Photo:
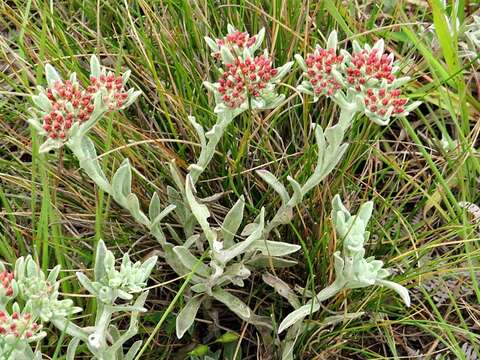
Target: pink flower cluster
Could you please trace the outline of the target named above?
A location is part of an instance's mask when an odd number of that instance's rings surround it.
[[[400,98],[401,92],[399,89],[387,90],[384,88],[376,89],[368,88],[366,94],[364,98],[364,102],[365,108],[371,112],[383,117],[387,114],[390,108],[392,108],[392,114],[401,114],[405,111],[404,106],[408,101],[406,98]]]
[[[262,91],[267,85],[271,78],[277,74],[278,70],[272,67],[271,59],[262,54],[254,58],[248,57],[243,61],[239,56],[235,63],[226,65],[226,70],[219,81],[218,91],[224,104],[232,109],[240,107],[246,100],[249,96],[254,97],[259,97]]]
[[[12,280],[14,279],[14,274],[5,270],[0,273],[0,285],[3,290],[4,294],[4,296],[12,296],[13,294]]]
[[[5,311],[0,311],[0,335],[4,336],[11,335],[18,339],[22,340],[31,338],[34,335],[41,330],[42,326],[32,321],[31,316],[28,312],[22,315],[16,312],[14,312],[11,316],[4,312]]]
[[[125,103],[128,97],[128,93],[125,91],[123,78],[120,76],[116,76],[112,73],[110,71],[107,75],[103,74],[97,78],[93,76],[90,77],[90,84],[87,88],[87,92],[92,96],[99,91],[104,91],[103,101],[107,106],[109,110],[115,110],[121,108]]]
[[[322,48],[317,48],[314,53],[308,54],[305,61],[307,68],[306,77],[312,86],[315,95],[320,95],[322,92],[329,96],[334,95],[342,86],[340,82],[332,75],[332,71],[336,66],[341,64],[343,60],[343,55],[337,55],[333,48],[326,50]]]
[[[241,32],[237,30],[237,31],[229,34],[222,39],[216,39],[216,43],[220,49],[225,46],[232,50],[238,47],[239,53],[236,55],[240,55],[241,51],[245,48],[250,48],[255,44],[256,40],[256,36],[251,36],[246,32]],[[216,60],[220,60],[220,51],[217,51],[211,54]]]
[[[317,46],[316,50],[312,53],[308,54],[303,62],[305,82],[302,86],[309,94],[313,93],[317,97],[322,94],[332,97],[336,95],[341,89],[339,101],[361,104],[361,107],[370,118],[379,123],[385,124],[391,115],[401,115],[409,112],[413,106],[406,106],[408,99],[402,97],[401,91],[395,81],[397,77],[393,54],[383,53],[383,44],[380,39],[373,48],[367,46],[350,54],[344,51],[338,56],[334,48],[324,49]],[[359,48],[355,43],[354,48]]]
[[[43,116],[43,128],[51,139],[65,139],[69,130],[74,122],[83,122],[89,119],[90,115],[94,111],[94,106],[92,100],[92,96],[86,93],[84,89],[76,82],[68,80],[65,81],[57,80],[52,88],[46,89],[46,94],[51,104],[51,111]]]
[[[353,52],[348,65],[346,68],[347,82],[354,87],[357,92],[361,91],[362,87],[366,84],[369,79],[386,80],[388,84],[392,83],[396,77],[392,72],[393,68],[393,57],[386,54],[379,55],[379,49],[373,48],[369,53],[365,48],[360,52]]]
[[[94,103],[94,96],[97,92],[102,91],[104,104],[111,110],[115,110],[121,108],[125,103],[129,94],[125,91],[122,77],[110,73],[106,75],[100,75],[99,78],[91,77],[89,85],[85,89],[77,82],[57,80],[52,87],[46,90],[46,95],[50,101],[51,107],[51,111],[43,115],[43,128],[49,137],[53,139],[66,139],[68,135],[68,131],[72,126],[76,122],[82,123],[90,119],[91,115],[95,108]]]

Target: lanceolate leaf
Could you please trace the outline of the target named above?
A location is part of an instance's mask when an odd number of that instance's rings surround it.
[[[287,204],[289,200],[289,196],[287,191],[282,183],[270,172],[266,170],[257,170],[257,174],[266,182],[277,192],[281,199],[283,206]]]
[[[160,213],[161,211],[161,207],[160,200],[157,193],[155,192],[152,197],[150,202],[149,209],[149,217],[152,222]]]
[[[191,210],[201,227],[208,241],[211,248],[213,248],[213,244],[216,239],[216,235],[214,231],[210,227],[208,220],[210,213],[208,209],[205,205],[198,203],[192,191],[193,186],[189,174],[186,180],[186,197]]]
[[[207,277],[210,275],[210,271],[208,267],[201,260],[196,258],[186,247],[180,246],[175,246],[173,249],[174,252],[185,267],[191,270],[195,270],[194,272],[202,276]]]
[[[410,307],[411,303],[411,302],[408,290],[404,287],[394,282],[386,280],[379,279],[378,281],[377,279],[377,284],[382,285],[391,289],[398,293],[404,302],[407,307]]]
[[[226,215],[222,225],[222,230],[224,246],[224,249],[228,249],[233,245],[234,241],[234,237],[237,232],[240,225],[242,221],[245,203],[243,195],[240,198]]]
[[[104,263],[107,252],[108,251],[103,240],[99,240],[96,250],[95,264],[94,271],[94,277],[95,281],[100,281],[105,275],[105,270]]]
[[[291,254],[301,249],[302,246],[283,242],[267,240],[256,240],[251,246],[250,250],[259,250],[262,254],[272,256],[279,257]]]
[[[113,195],[115,200],[121,203],[125,201],[127,196],[131,193],[131,179],[132,181],[131,168],[128,159],[125,159],[117,170],[113,177],[112,181],[112,185]]]
[[[216,260],[222,263],[226,263],[232,259],[248,250],[252,243],[260,239],[263,233],[264,225],[264,215],[265,211],[262,207],[259,218],[259,222],[256,228],[251,235],[244,240],[234,245],[228,249],[216,252],[215,255]]]
[[[245,303],[235,296],[231,294],[225,290],[218,288],[213,290],[212,294],[215,299],[223,303],[232,311],[243,320],[248,321],[252,314],[251,310]]]
[[[202,293],[193,297],[186,303],[185,307],[181,310],[176,319],[176,334],[179,339],[182,338],[186,331],[191,327],[194,322],[197,313],[199,309],[202,302],[203,297]]]
[[[318,302],[314,302],[316,303],[311,303],[303,306],[294,311],[288,315],[281,323],[279,327],[278,332],[279,333],[283,332],[284,330],[297,323],[303,321],[304,318],[320,309],[320,306]]]

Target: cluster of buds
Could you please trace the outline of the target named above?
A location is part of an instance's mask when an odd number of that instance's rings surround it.
[[[41,331],[42,325],[37,323],[32,320],[32,315],[29,313],[25,313],[21,314],[15,311],[10,315],[4,311],[0,311],[0,335],[6,337],[8,336],[13,337],[18,340],[28,340],[32,338]]]
[[[43,129],[51,139],[66,139],[69,130],[75,122],[83,122],[88,120],[94,109],[93,97],[85,91],[77,81],[68,80],[64,81],[60,80],[56,80],[52,87],[46,88],[46,95],[50,103],[50,111],[43,115]]]
[[[381,54],[380,49],[375,47],[368,51],[367,49],[363,49],[359,52],[353,52],[346,67],[347,82],[359,92],[363,89],[370,79],[375,79],[379,81],[385,80],[389,85],[394,81],[396,77],[393,72],[394,68],[393,63],[394,59],[392,54]]]
[[[401,93],[400,89],[394,89],[390,90],[384,88],[376,89],[368,88],[363,99],[365,108],[365,112],[367,116],[372,117],[376,116],[383,118],[393,115],[401,115],[405,113],[405,106],[409,100],[405,98],[400,98]]]
[[[233,26],[229,25],[227,37],[214,41],[206,36],[206,42],[213,51],[212,55],[222,61],[224,67],[220,69],[221,77],[216,83],[204,82],[205,86],[214,93],[216,102],[215,113],[230,112],[237,114],[249,108],[254,109],[269,109],[275,107],[284,99],[284,95],[278,95],[275,90],[276,85],[291,67],[292,61],[278,68],[273,68],[272,61],[266,48],[261,55],[255,56],[255,52],[262,43],[264,36],[264,28],[256,36],[251,36],[247,33],[236,30]]]
[[[25,258],[22,257],[16,260],[15,269],[15,281],[18,288],[18,292],[20,297],[27,300],[27,304],[31,310],[30,312],[35,316],[40,318],[44,322],[49,321],[53,318],[66,317],[81,311],[82,308],[74,307],[71,299],[58,300],[60,283],[57,279],[60,269],[58,265],[52,270],[47,278],[30,255]]]
[[[90,83],[87,88],[87,92],[92,96],[98,92],[102,92],[102,98],[103,102],[107,107],[110,111],[119,109],[123,107],[125,103],[129,96],[128,92],[125,91],[124,80],[121,76],[116,76],[113,72],[109,72],[106,74],[101,74],[98,78],[94,76],[90,76]]]
[[[306,67],[306,71],[305,76],[308,82],[311,84],[314,95],[318,97],[322,94],[332,97],[338,90],[342,88],[341,79],[339,82],[339,77],[336,71],[337,67],[343,62],[343,55],[337,55],[335,48],[330,48],[327,50],[317,46],[314,53],[308,54],[305,61]]]
[[[0,298],[3,297],[10,297],[14,295],[14,286],[13,282],[14,278],[14,274],[5,270],[3,270],[0,274]]]
[[[263,27],[258,34],[251,36],[246,32],[239,31],[229,24],[227,28],[228,33],[225,37],[214,40],[208,37],[205,37],[206,42],[212,51],[211,55],[216,60],[221,61],[224,57],[241,56],[246,52],[252,56],[263,40],[265,31]]]
[[[241,106],[246,101],[248,97],[260,97],[262,92],[267,86],[272,77],[277,76],[278,70],[272,67],[271,59],[263,54],[254,58],[248,57],[243,61],[240,57],[232,64],[226,64],[227,69],[222,75],[218,82],[219,86],[218,91],[221,95],[221,99],[226,106],[233,109]]]
[[[120,268],[116,269],[116,260],[113,253],[107,249],[103,241],[98,244],[97,251],[98,255],[96,259],[96,273],[95,281],[92,281],[81,272],[77,272],[77,276],[82,285],[86,288],[103,303],[111,305],[119,298],[128,301],[133,299],[133,294],[142,292],[146,285],[150,274],[154,267],[157,260],[156,256],[150,257],[144,262],[137,261],[133,263],[128,254],[124,254]]]
[[[40,133],[49,138],[40,146],[40,152],[45,152],[52,149],[61,147],[75,137],[77,145],[81,137],[106,113],[113,110],[118,110],[128,107],[141,93],[132,89],[125,90],[125,85],[131,72],[127,71],[121,76],[117,76],[111,72],[107,72],[105,68],[101,66],[97,57],[92,55],[90,63],[91,71],[90,80],[84,88],[77,80],[76,74],[72,73],[68,80],[63,80],[54,68],[50,64],[46,64],[45,71],[48,85],[47,89],[37,86],[39,93],[31,98],[36,107],[32,111],[34,117],[28,120]]]
[[[125,300],[129,300],[133,298],[133,293],[141,292],[146,285],[148,278],[156,263],[157,257],[151,257],[144,262],[138,261],[134,263],[130,260],[129,254],[124,254],[119,271],[115,268],[115,258],[113,254],[110,250],[105,250],[105,257],[103,265],[105,269],[105,278],[100,281],[105,286],[113,290],[114,294]]]
[[[406,288],[399,284],[385,279],[391,272],[383,267],[383,262],[372,257],[365,258],[364,244],[368,240],[370,233],[367,228],[373,209],[373,202],[369,201],[361,205],[357,214],[352,215],[342,202],[338,193],[332,200],[332,219],[335,230],[343,244],[343,250],[334,252],[335,281],[320,291],[314,298],[285,317],[279,326],[279,333],[320,309],[320,303],[334,296],[344,289],[353,289],[369,287],[373,285],[384,286],[396,292],[408,308],[411,303],[409,293]]]
[[[399,69],[395,64],[393,54],[384,53],[384,40],[378,40],[372,48],[367,44],[363,48],[354,40],[352,54],[342,49],[337,56],[337,35],[335,31],[330,34],[325,50],[317,45],[313,53],[307,55],[305,60],[299,55],[295,56],[297,61],[304,71],[304,80],[298,88],[300,91],[313,96],[316,102],[321,94],[331,97],[343,108],[348,109],[350,114],[360,111],[364,112],[371,120],[381,125],[387,125],[391,116],[405,116],[420,104],[420,102],[414,102],[406,107],[408,100],[402,97],[400,87],[410,79],[406,77],[398,78],[396,74]]]
[[[365,250],[364,246],[370,235],[370,232],[366,230],[372,215],[373,207],[373,202],[369,201],[361,205],[357,214],[353,215],[349,212],[342,202],[340,197],[337,193],[333,199],[332,204],[332,218],[335,230],[343,242],[343,252],[338,251],[334,253],[336,279],[336,283],[350,289],[367,287],[373,285],[383,285],[397,292],[401,297],[407,307],[410,306],[410,298],[407,289],[400,285],[383,279],[390,275],[389,269],[383,269],[383,262],[372,257],[365,258]]]
[[[220,49],[223,47],[229,48],[233,53],[240,54],[242,53],[244,48],[251,48],[256,42],[256,36],[250,37],[247,32],[241,32],[237,30],[236,31],[228,35],[222,39],[216,39],[216,43],[218,47],[218,51],[212,52],[212,56],[217,60],[221,60],[221,53]]]

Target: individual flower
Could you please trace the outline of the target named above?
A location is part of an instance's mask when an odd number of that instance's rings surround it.
[[[231,25],[230,24],[226,27],[228,32],[225,37],[214,40],[208,37],[205,37],[205,41],[212,51],[211,55],[217,60],[222,60],[222,56],[229,58],[243,55],[246,50],[251,57],[258,48],[262,42],[265,34],[265,30],[263,27],[257,35],[250,36],[247,32],[241,32]]]
[[[221,78],[215,83],[204,83],[208,89],[214,92],[217,106],[214,111],[218,113],[226,111],[242,111],[250,107],[253,109],[266,109],[276,107],[280,102],[284,100],[284,95],[278,95],[276,92],[276,85],[291,67],[292,63],[288,63],[278,68],[274,68],[272,64],[272,60],[265,49],[264,54],[254,57],[248,55],[244,58],[240,56],[225,65],[225,69],[221,69]]]

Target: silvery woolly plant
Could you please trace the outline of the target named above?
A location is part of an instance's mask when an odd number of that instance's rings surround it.
[[[208,132],[192,117],[188,118],[199,138],[201,149],[197,162],[189,166],[184,176],[172,161],[170,171],[174,186],[167,187],[169,205],[163,208],[156,193],[151,197],[148,213],[142,210],[137,196],[132,193],[132,167],[126,158],[109,180],[98,162],[94,143],[89,137],[89,131],[107,112],[126,108],[140,93],[125,87],[130,72],[117,76],[103,68],[95,56],[91,58],[91,75],[87,86],[81,86],[74,74],[64,82],[50,64],[46,66],[48,89],[39,87],[39,94],[33,97],[35,107],[30,123],[48,138],[39,150],[43,152],[66,145],[79,160],[79,165],[97,185],[123,207],[158,240],[166,263],[180,276],[188,276],[189,288],[186,292],[186,302],[176,318],[176,332],[180,339],[192,326],[201,307],[217,322],[212,300],[218,300],[245,322],[272,328],[271,319],[257,315],[241,300],[229,291],[231,285],[242,287],[254,269],[292,266],[297,263],[285,257],[299,250],[300,246],[270,239],[272,230],[291,221],[294,209],[337,165],[347,148],[344,136],[356,113],[362,111],[378,124],[386,124],[391,114],[404,115],[418,104],[406,105],[406,100],[399,98],[398,88],[406,79],[395,79],[391,56],[383,54],[383,42],[378,42],[373,49],[367,46],[363,50],[354,44],[354,54],[336,55],[336,33],[330,35],[326,51],[319,48],[305,59],[295,56],[304,71],[305,80],[298,89],[313,96],[315,101],[323,94],[333,99],[342,108],[338,123],[325,129],[315,123],[312,127],[317,145],[317,162],[312,174],[302,183],[288,176],[291,192],[270,172],[262,169],[256,173],[274,189],[281,199],[281,206],[270,219],[263,208],[258,210],[256,218],[243,226],[245,201],[242,196],[228,212],[220,225],[214,227],[209,220],[211,214],[207,204],[218,196],[200,200],[195,189],[199,179],[212,159],[217,145],[230,123],[239,115],[277,108],[286,97],[278,92],[278,84],[291,68],[292,61],[275,69],[267,51],[256,54],[261,46],[265,30],[253,36],[229,26],[227,37],[215,40],[205,38],[214,58],[220,63],[218,81],[203,83],[214,95],[216,122]],[[132,301],[131,294],[141,290],[142,285],[133,286],[115,273],[112,258],[101,244],[96,257],[104,255],[103,270],[96,270],[94,282],[79,274],[79,280],[88,291],[102,301],[98,315],[99,329],[86,334],[69,322],[64,324],[73,338],[68,354],[73,354],[81,340],[85,341],[91,352],[103,359],[114,359],[122,344],[136,329],[136,319],[146,297],[144,291],[132,305],[124,306],[123,311],[132,311],[132,332],[129,328],[123,335],[104,324],[110,322],[115,300]],[[375,262],[363,259],[363,252],[335,255],[338,278],[344,281],[341,288],[363,285],[372,279],[360,279],[355,283],[348,277],[353,264],[349,264],[347,257],[355,258],[355,266],[377,271],[374,283],[380,284],[387,273]],[[282,322],[280,331],[294,323],[297,330],[305,307],[297,300],[290,303],[298,310]],[[182,233],[161,221],[170,214],[181,224]],[[383,112],[370,106],[373,94],[378,99],[387,99]],[[294,342],[294,335],[288,342],[285,352],[290,355]],[[372,78],[372,69],[381,73],[380,78]],[[374,61],[375,66],[364,65],[361,61]],[[130,269],[130,260],[125,260],[124,268]],[[133,345],[131,352],[135,353],[138,345]],[[313,299],[309,309],[318,303]],[[338,281],[331,292],[340,286]]]
[[[372,257],[365,258],[365,251],[364,244],[369,238],[370,232],[366,229],[373,212],[373,202],[369,201],[361,205],[357,215],[351,215],[342,202],[339,195],[336,195],[332,202],[332,218],[335,230],[342,242],[343,250],[334,253],[335,281],[315,295],[307,304],[299,307],[285,318],[279,326],[279,333],[302,321],[304,318],[320,309],[320,303],[334,296],[344,289],[354,289],[377,285],[388,287],[398,293],[407,307],[410,306],[410,298],[407,289],[392,281],[385,280],[390,274],[388,270],[383,268],[383,262]]]
[[[40,351],[33,352],[30,345],[38,342],[46,336],[43,326],[49,323],[55,326],[60,332],[64,332],[72,337],[67,350],[66,359],[71,360],[75,358],[77,346],[83,341],[95,359],[102,360],[132,360],[141,345],[141,340],[132,344],[125,355],[123,347],[138,331],[138,313],[146,311],[143,307],[148,293],[144,287],[157,258],[151,257],[143,263],[139,262],[132,263],[128,255],[124,255],[119,271],[116,267],[116,261],[111,251],[107,250],[104,243],[100,241],[97,248],[93,281],[81,272],[77,272],[77,279],[95,299],[97,308],[95,320],[90,326],[79,327],[72,321],[72,317],[83,310],[73,305],[72,299],[59,299],[59,291],[60,283],[58,277],[61,266],[56,266],[46,275],[30,255],[16,260],[14,272],[9,272],[1,265],[3,269],[0,279],[3,279],[0,290],[1,299],[0,324],[0,353],[3,359],[43,359]],[[112,321],[112,315],[124,312],[130,314],[130,324],[127,330],[121,332]],[[23,309],[15,302],[10,308],[6,304],[18,299],[23,304]],[[116,304],[120,299],[122,304]]]
[[[239,199],[227,215],[221,228],[211,227],[208,221],[210,214],[202,199],[196,199],[195,183],[212,158],[217,144],[227,127],[235,117],[247,110],[256,111],[274,108],[283,101],[284,95],[277,94],[276,85],[291,67],[292,61],[279,68],[273,68],[271,60],[266,51],[256,57],[255,52],[262,42],[264,30],[259,32],[253,45],[240,46],[237,32],[230,27],[230,32],[237,34],[234,48],[227,42],[219,48],[223,69],[219,69],[221,77],[217,83],[205,83],[206,87],[214,92],[216,103],[217,123],[206,133],[193,117],[188,117],[198,135],[202,147],[197,163],[190,166],[186,177],[182,176],[173,162],[170,166],[171,172],[176,188],[167,187],[170,205],[163,209],[156,193],[152,196],[147,214],[141,210],[138,198],[131,190],[132,168],[127,159],[122,162],[111,180],[107,179],[99,164],[94,144],[88,135],[89,130],[109,111],[122,109],[131,104],[139,93],[125,88],[129,72],[119,77],[101,67],[96,57],[92,55],[90,82],[84,88],[76,79],[75,73],[65,83],[51,65],[46,66],[48,89],[39,87],[39,94],[33,97],[35,106],[30,123],[48,138],[39,150],[43,152],[66,145],[79,160],[79,164],[100,189],[111,195],[115,201],[128,210],[137,222],[147,227],[162,247],[164,259],[180,277],[191,273],[191,290],[194,294],[177,317],[177,334],[180,338],[192,324],[201,303],[209,310],[211,301],[215,299],[223,303],[242,319],[251,323],[271,327],[269,319],[258,317],[245,303],[225,289],[228,284],[243,286],[243,281],[251,275],[251,268],[275,264],[279,266],[291,266],[296,262],[281,258],[299,250],[299,245],[268,241],[265,237],[265,217],[263,208],[255,220],[245,226],[240,235],[236,235],[243,220],[244,198]],[[172,227],[167,227],[174,243],[168,241],[161,227],[161,220],[172,212],[185,231],[181,236]],[[90,291],[91,287],[84,280],[83,285]],[[195,231],[198,224],[202,232]]]
[[[197,163],[189,166],[186,178],[182,178],[175,166],[171,165],[172,178],[175,179],[176,189],[169,186],[168,191],[170,202],[176,205],[175,214],[178,221],[183,225],[185,242],[172,228],[168,229],[178,243],[167,256],[181,274],[193,270],[191,291],[192,295],[177,317],[177,336],[181,338],[191,326],[202,303],[207,312],[215,316],[210,304],[212,299],[221,302],[243,320],[253,324],[271,327],[271,319],[258,316],[242,301],[225,288],[230,285],[242,287],[254,268],[269,266],[289,266],[296,263],[283,257],[299,250],[300,246],[267,239],[268,228],[263,207],[253,222],[247,224],[239,231],[244,219],[245,200],[242,196],[228,212],[222,224],[218,227],[212,226],[208,220],[211,215],[205,201],[196,197],[195,185],[213,156],[217,143],[233,119],[247,110],[254,112],[278,107],[284,99],[284,95],[277,93],[276,85],[289,71],[292,61],[278,68],[272,67],[272,60],[265,49],[260,55],[254,55],[262,43],[265,32],[263,28],[256,36],[236,30],[229,24],[227,36],[221,39],[213,40],[206,36],[206,41],[212,51],[212,56],[220,62],[220,78],[216,83],[204,82],[206,88],[213,92],[216,105],[214,111],[217,115],[217,123],[206,133],[193,117],[189,118],[198,135],[202,147]],[[194,235],[194,228],[197,223],[202,231]]]
[[[255,55],[264,40],[265,31],[263,27],[256,36],[251,36],[247,33],[236,30],[232,25],[228,25],[228,34],[225,38],[213,40],[209,37],[205,37],[206,42],[212,51],[212,56],[221,62],[218,71],[220,77],[215,83],[204,81],[205,87],[213,93],[216,105],[214,111],[217,115],[217,122],[206,134],[200,124],[196,123],[194,117],[189,117],[201,141],[202,149],[197,163],[190,166],[189,172],[195,184],[198,178],[212,158],[215,148],[226,129],[236,116],[247,110],[258,111],[276,108],[284,101],[285,95],[277,93],[277,85],[289,71],[294,62],[289,62],[277,68],[273,67],[273,63],[267,49],[263,50],[261,54]]]

